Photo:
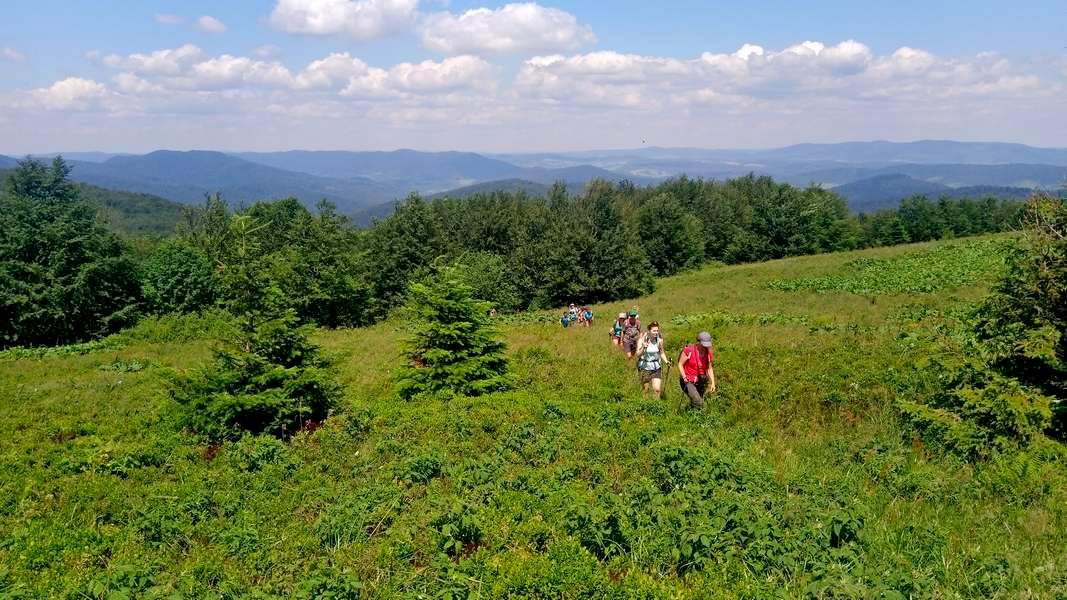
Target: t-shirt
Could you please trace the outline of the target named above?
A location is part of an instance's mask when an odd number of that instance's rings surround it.
[[[644,350],[638,360],[638,369],[648,371],[655,371],[661,369],[660,358],[660,347],[662,342],[662,338],[657,338],[654,344],[651,340],[646,340]]]
[[[683,372],[684,376],[687,381],[695,381],[699,378],[706,376],[708,367],[713,361],[713,350],[709,348],[705,358],[695,345],[690,344],[685,347],[682,353],[681,359]]]

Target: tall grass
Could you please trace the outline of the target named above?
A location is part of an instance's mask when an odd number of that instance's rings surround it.
[[[315,338],[336,361],[348,390],[343,409],[317,430],[302,433],[286,445],[261,438],[211,447],[176,428],[164,373],[193,368],[209,358],[210,340],[154,325],[123,337],[123,347],[76,355],[0,360],[0,563],[0,595],[98,597],[119,591],[134,596],[236,597],[250,592],[279,597],[361,593],[373,597],[1004,597],[1053,597],[1067,593],[1066,489],[1061,448],[1054,446],[973,465],[929,452],[899,422],[892,403],[897,396],[929,393],[937,378],[919,367],[930,348],[910,344],[901,331],[917,325],[909,315],[953,310],[982,295],[993,270],[956,287],[883,289],[877,294],[771,286],[772,282],[848,276],[858,259],[894,262],[941,247],[937,243],[700,270],[664,280],[654,296],[596,307],[595,327],[566,329],[538,319],[501,323],[518,387],[483,397],[409,403],[396,399],[391,382],[405,332],[389,321],[366,329],[320,331]],[[660,321],[672,356],[704,327],[715,336],[720,390],[702,414],[686,411],[672,372],[663,401],[642,397],[633,367],[607,340],[610,315],[637,304],[644,322]]]

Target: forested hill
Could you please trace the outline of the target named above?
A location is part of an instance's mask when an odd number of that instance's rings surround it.
[[[125,235],[163,237],[174,233],[177,224],[182,215],[183,205],[150,194],[108,189],[84,183],[76,183],[77,192],[80,199],[97,208],[107,226],[114,232]],[[0,182],[5,181],[10,173],[8,169],[0,169]]]

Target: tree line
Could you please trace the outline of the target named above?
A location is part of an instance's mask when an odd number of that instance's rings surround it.
[[[310,211],[293,197],[234,208],[216,195],[186,210],[175,232],[146,253],[105,229],[69,179],[70,168],[58,157],[50,165],[26,159],[7,177],[0,200],[0,347],[54,345],[85,340],[119,330],[143,315],[194,312],[215,306],[230,307],[248,295],[241,285],[270,285],[299,321],[329,327],[362,326],[382,319],[403,302],[411,286],[447,264],[453,277],[501,312],[555,307],[569,302],[596,303],[650,293],[656,279],[713,261],[729,264],[1009,230],[1019,225],[1023,203],[992,199],[907,198],[898,209],[853,216],[840,196],[821,187],[800,188],[755,175],[724,181],[680,177],[649,188],[595,180],[578,193],[558,183],[543,197],[531,197],[520,191],[484,193],[469,198],[426,200],[414,195],[397,205],[392,215],[365,229],[357,229],[327,201]],[[253,264],[257,278],[233,276],[235,269],[245,273]]]

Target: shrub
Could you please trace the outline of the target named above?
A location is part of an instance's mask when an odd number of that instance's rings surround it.
[[[439,549],[450,556],[469,554],[474,551],[483,539],[483,531],[480,521],[467,506],[457,505],[433,520],[431,525],[439,536]]]
[[[425,283],[415,283],[410,287],[408,309],[416,318],[415,333],[408,343],[407,357],[409,361],[398,373],[398,392],[405,400],[426,393],[441,393],[473,395],[504,389],[507,385],[507,362],[504,356],[504,344],[495,339],[495,334],[489,327],[488,304],[471,298],[470,288],[459,280],[453,267],[441,267],[433,278]]]
[[[1067,396],[1067,207],[1059,199],[1037,196],[1028,204],[1026,243],[1010,255],[1007,272],[972,317],[959,345],[962,365],[954,369],[945,369],[947,385],[928,402],[903,401],[897,402],[906,418],[930,440],[972,459],[987,458],[994,453],[1022,448],[1047,432],[1062,437],[1067,431],[1067,412],[1063,403]]]
[[[300,600],[357,600],[362,597],[362,583],[354,576],[347,572],[334,569],[327,569],[316,573],[299,584],[294,597]]]
[[[284,307],[280,289],[274,284],[258,256],[248,233],[256,226],[248,217],[237,217],[234,222],[238,248],[234,261],[225,269],[228,286],[234,293],[230,308],[238,317],[237,333],[224,348],[215,350],[215,363],[187,377],[173,379],[172,395],[184,409],[184,423],[193,430],[215,440],[241,437],[245,432],[287,437],[298,431],[308,420],[321,421],[341,397],[341,389],[328,365],[308,339],[309,327],[300,325],[293,309]]]

